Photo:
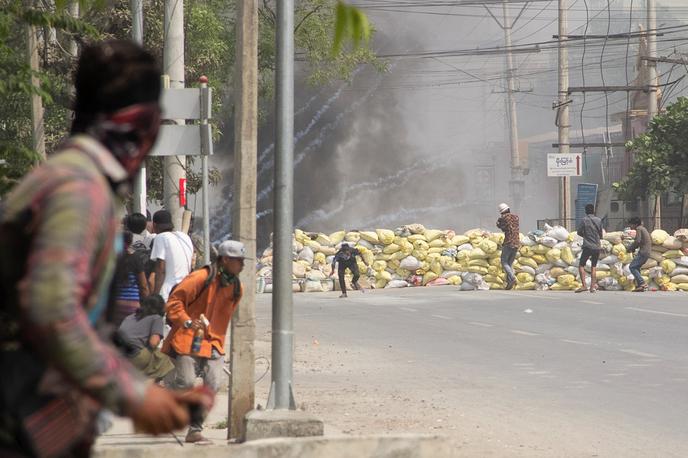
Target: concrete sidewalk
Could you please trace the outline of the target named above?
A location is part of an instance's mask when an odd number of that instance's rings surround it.
[[[179,444],[171,434],[157,437],[134,433],[131,420],[115,417],[113,427],[97,440],[92,456],[96,458],[129,458],[148,457],[181,458],[196,457],[200,458],[211,457],[230,456],[234,458],[262,458],[266,457],[293,458],[398,458],[448,458],[458,456],[458,451],[448,439],[440,436],[416,435],[347,436],[326,426],[325,436],[306,438],[278,438],[253,441],[242,444],[228,444],[225,423],[228,398],[226,391],[217,394],[215,405],[209,414],[205,424],[204,435],[213,441],[212,445]],[[175,434],[183,442],[186,431],[180,431]]]

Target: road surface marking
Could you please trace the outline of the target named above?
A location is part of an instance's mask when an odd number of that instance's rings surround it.
[[[596,305],[604,305],[604,303],[595,301],[587,300],[582,300],[578,302],[589,304]]]
[[[416,309],[404,307],[400,307],[400,309],[405,311],[412,312],[417,312],[418,310]]]
[[[631,310],[643,312],[647,313],[651,313],[664,315],[680,317],[688,317],[688,314],[674,313],[661,311],[645,309],[633,307],[625,307],[626,309]]]
[[[495,326],[493,324],[478,322],[469,322],[468,324],[476,326],[487,327],[491,327]]]
[[[574,340],[566,339],[561,339],[562,342],[570,343],[574,344],[583,345],[593,345],[592,343],[588,342]]]
[[[450,320],[453,318],[451,317],[450,317],[442,315],[430,315],[433,317],[441,319]]]
[[[648,364],[639,364],[635,363],[637,364],[627,364],[626,367],[651,367],[654,365]]]
[[[544,375],[549,374],[549,371],[529,371],[528,374],[531,375]]]
[[[657,355],[652,354],[638,351],[631,349],[620,349],[619,351],[629,354],[635,355],[638,356],[650,358],[657,357]]]
[[[518,330],[511,330],[509,331],[515,334],[530,336],[539,336],[540,334],[526,331]]]
[[[534,366],[534,363],[514,363],[511,365],[515,366],[520,367],[529,367]]]

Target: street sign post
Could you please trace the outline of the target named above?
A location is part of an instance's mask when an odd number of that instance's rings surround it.
[[[547,157],[547,174],[551,177],[557,177],[582,176],[582,153],[576,153],[562,154],[556,153],[550,153]]]

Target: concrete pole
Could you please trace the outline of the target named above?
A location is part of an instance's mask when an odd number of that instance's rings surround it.
[[[511,36],[513,25],[508,16],[508,2],[504,0],[503,5],[503,11],[504,23],[503,27],[505,36],[505,47],[507,51],[505,55],[505,60],[507,79],[507,114],[509,125],[510,160],[512,187],[511,192],[512,206],[517,209],[521,199],[519,188],[515,187],[513,182],[521,180],[521,166],[518,142],[517,112],[515,96],[514,97],[515,88],[513,58],[511,50],[512,44],[512,40]]]
[[[133,207],[133,211],[146,215],[147,197],[145,161],[141,167],[138,175],[134,181],[133,197],[132,201]],[[143,7],[142,0],[130,0],[130,6],[132,17],[132,40],[141,45],[143,44]]]
[[[293,190],[294,70],[293,66],[294,56],[294,0],[282,0],[277,2],[277,28],[276,39],[277,43],[276,66],[276,135],[274,189],[274,237],[272,315],[272,380],[267,409],[296,409],[292,390],[294,333],[293,326],[292,265],[293,209]]]
[[[78,19],[80,16],[80,8],[79,1],[72,1],[69,5],[69,15],[73,18]],[[68,51],[70,55],[74,58],[76,58],[78,54],[78,42],[73,38],[69,40],[68,47]]]
[[[32,92],[31,99],[32,137],[32,144],[34,152],[38,155],[38,162],[42,161],[46,159],[45,135],[44,124],[44,109],[40,95]],[[36,26],[31,25],[27,25],[27,48],[30,68],[32,73],[30,80],[32,88],[40,88],[40,81],[36,73],[40,70],[38,48],[39,44]],[[33,6],[33,1],[30,5]]]
[[[570,122],[568,97],[569,79],[568,62],[567,9],[567,0],[558,0],[559,17],[558,24],[559,29],[558,48],[558,139],[559,146],[557,151],[561,154],[567,154],[570,152],[569,141],[569,134]],[[562,177],[559,186],[559,217],[563,226],[570,230],[571,209],[570,186],[570,177]]]
[[[647,84],[651,87],[648,92],[648,128],[651,121],[658,112],[658,103],[657,99],[658,89],[658,82],[656,64],[656,60],[651,60],[657,58],[656,31],[656,5],[655,0],[647,0],[647,11],[648,55],[651,59],[646,61],[647,67],[648,80]],[[657,194],[654,198],[653,225],[653,229],[661,229],[661,195]]]
[[[244,296],[232,319],[230,359],[231,377],[229,404],[228,439],[245,437],[244,417],[255,407],[255,385],[254,381],[255,363],[254,343],[255,339],[256,250],[257,151],[257,128],[258,114],[257,110],[258,62],[258,11],[257,0],[241,0],[237,2],[235,81],[235,93],[234,191],[232,223],[233,238],[245,244],[248,257],[240,277],[244,288]]]
[[[184,62],[184,0],[165,0],[164,9],[164,40],[163,63],[163,73],[170,76],[170,88],[184,88],[185,83]],[[179,205],[179,183],[181,179],[186,177],[185,167],[187,162],[185,156],[164,156],[164,206],[171,214],[175,229],[182,230],[182,218],[184,209]],[[178,123],[184,123],[181,119]]]

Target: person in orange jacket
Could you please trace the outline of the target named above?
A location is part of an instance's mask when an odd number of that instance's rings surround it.
[[[219,245],[216,263],[191,273],[177,285],[171,293],[166,305],[167,318],[171,325],[171,329],[164,342],[162,351],[170,355],[175,361],[174,379],[171,383],[174,388],[180,389],[193,387],[197,373],[201,373],[205,383],[214,393],[219,389],[223,368],[225,351],[224,346],[229,322],[243,294],[243,289],[238,277],[244,266],[245,248],[243,244],[237,241],[228,240]],[[202,421],[192,421],[185,441],[191,443],[208,442],[202,434]],[[202,331],[201,345],[194,345],[194,336],[200,337]]]

